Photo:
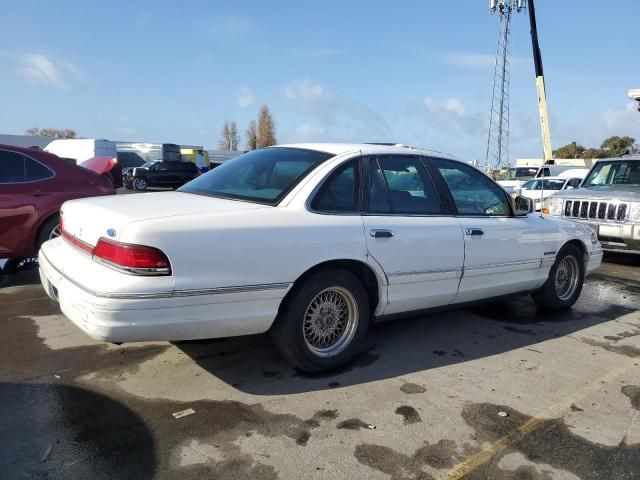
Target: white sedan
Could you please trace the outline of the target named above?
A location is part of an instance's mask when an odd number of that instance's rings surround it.
[[[272,147],[247,153],[197,178],[175,192],[149,193],[69,201],[62,207],[62,237],[44,243],[39,255],[41,281],[49,296],[60,303],[62,313],[93,338],[111,342],[196,339],[256,334],[270,330],[277,349],[294,365],[308,371],[326,370],[347,362],[358,350],[372,321],[445,306],[455,306],[506,295],[530,291],[538,304],[551,308],[570,308],[580,295],[585,275],[599,266],[603,252],[591,228],[576,223],[531,214],[531,201],[518,197],[514,202],[504,190],[477,169],[440,153],[397,146],[333,144],[308,144]]]
[[[578,188],[582,181],[583,177],[568,177],[559,176],[555,177],[546,177],[533,179],[528,181],[523,184],[520,193],[521,196],[531,199],[534,203],[534,212],[540,212],[543,204],[550,196],[562,190]]]

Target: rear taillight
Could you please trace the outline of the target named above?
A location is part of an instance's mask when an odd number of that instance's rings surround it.
[[[93,258],[97,260],[126,271],[130,273],[146,275],[170,275],[171,271],[169,261],[165,254],[157,248],[147,246],[122,243],[100,238],[97,244],[93,250]]]
[[[171,275],[170,263],[166,255],[160,250],[153,247],[117,242],[103,238],[99,239],[95,247],[78,239],[65,230],[61,218],[60,227],[62,235],[70,244],[91,255],[93,259],[118,270],[137,275]]]

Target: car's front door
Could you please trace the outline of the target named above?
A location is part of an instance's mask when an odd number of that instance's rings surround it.
[[[363,218],[367,248],[370,255],[380,264],[388,277],[388,303],[382,314],[390,314],[450,304],[456,295],[462,271],[464,255],[464,242],[460,225],[443,206],[430,176],[423,165],[421,157],[408,155],[365,157],[365,203]]]
[[[456,161],[434,158],[426,160],[437,182],[444,183],[450,193],[449,200],[456,211],[456,218],[463,230],[465,247],[464,271],[455,303],[465,302],[528,290],[540,286],[545,280],[545,270],[541,268],[542,250],[542,219],[535,215],[514,216],[511,204],[505,191],[476,168]]]

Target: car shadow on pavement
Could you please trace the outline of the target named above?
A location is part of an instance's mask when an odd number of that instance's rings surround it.
[[[189,356],[205,370],[243,392],[258,395],[280,395],[329,389],[367,383],[487,357],[522,348],[537,351],[536,344],[575,333],[581,330],[609,321],[636,310],[634,303],[640,294],[640,288],[634,286],[627,296],[620,294],[620,289],[602,294],[604,280],[594,280],[587,283],[582,297],[573,309],[562,311],[551,311],[538,308],[528,295],[464,309],[460,309],[372,325],[362,352],[347,365],[329,372],[310,374],[295,369],[279,356],[267,334],[205,341],[177,342],[176,346]]]
[[[5,264],[4,268],[0,269],[0,289],[6,287],[10,287],[39,284],[40,280],[37,265],[36,259],[25,259],[19,262],[15,262],[10,261]]]
[[[0,432],[4,432],[3,445],[0,449],[0,470],[2,478],[152,478],[156,469],[155,442],[152,433],[138,414],[118,401],[96,392],[64,384],[16,383],[0,383]]]

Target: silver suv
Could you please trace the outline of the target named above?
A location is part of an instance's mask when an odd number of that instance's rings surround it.
[[[546,203],[546,210],[549,215],[572,220],[589,225],[595,230],[604,249],[636,253],[640,253],[640,155],[635,155],[597,161],[589,172],[579,188],[555,193]]]

